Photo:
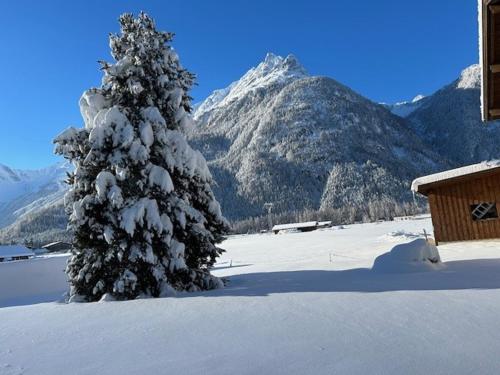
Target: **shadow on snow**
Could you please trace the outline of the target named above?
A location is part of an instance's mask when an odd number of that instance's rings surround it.
[[[437,271],[413,273],[380,273],[364,268],[335,271],[313,270],[252,273],[232,276],[225,278],[228,282],[225,289],[199,293],[189,293],[178,295],[183,298],[193,296],[217,297],[222,296],[266,296],[271,294],[286,293],[347,292],[372,293],[396,291],[456,290],[477,289],[500,289],[500,259],[483,259],[479,260],[468,260],[447,262],[444,269]]]
[[[375,293],[397,291],[414,291],[477,290],[500,289],[500,259],[482,259],[447,262],[444,269],[437,271],[398,274],[380,273],[364,268],[334,271],[318,270],[311,270],[253,273],[236,275],[225,278],[229,284],[223,289],[194,293],[179,293],[176,298],[203,297],[223,297],[240,296],[249,297],[285,293],[320,293],[324,292],[335,293],[347,292],[356,293]],[[62,292],[32,297],[26,297],[0,301],[0,307],[27,305],[45,302],[61,301]],[[248,266],[239,265],[231,268]],[[222,269],[227,267],[215,268]]]

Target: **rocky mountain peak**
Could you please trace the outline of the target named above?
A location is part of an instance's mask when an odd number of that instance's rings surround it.
[[[198,119],[205,113],[210,111],[220,106],[223,106],[235,100],[244,96],[248,93],[275,84],[285,84],[294,80],[307,77],[309,76],[306,70],[300,63],[295,56],[290,54],[286,57],[279,56],[272,53],[267,53],[264,60],[255,67],[252,68],[239,79],[223,89],[216,90],[202,103],[197,107],[194,113],[194,118]]]
[[[481,70],[479,64],[474,64],[463,70],[459,79],[457,82],[457,89],[475,89],[480,88],[481,84]]]

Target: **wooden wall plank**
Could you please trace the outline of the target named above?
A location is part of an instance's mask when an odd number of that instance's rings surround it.
[[[441,240],[442,242],[441,228],[441,224],[439,215],[440,213],[437,204],[436,196],[434,192],[430,192],[428,196],[428,200],[431,213],[431,219],[434,231],[434,238],[437,245]]]
[[[443,237],[443,241],[447,242],[451,240],[452,236],[451,234],[452,230],[448,205],[445,193],[442,188],[439,189],[438,204],[440,207],[441,218]]]
[[[487,192],[484,186],[484,181],[483,179],[479,179],[477,180],[476,181],[476,188],[479,193],[479,203],[483,203],[487,201]],[[483,220],[479,220],[477,221],[481,239],[490,238],[488,221]]]
[[[449,186],[443,190],[445,190],[444,194],[446,202],[447,207],[450,230],[448,241],[457,241],[459,229],[457,221],[457,213],[455,209],[455,200],[453,196],[452,187],[454,186]]]
[[[488,202],[495,202],[494,194],[493,193],[491,184],[491,180],[490,178],[487,178],[483,179],[483,189],[485,193],[487,203]],[[495,238],[495,222],[494,218],[486,221],[488,228],[488,238]]]
[[[460,189],[459,190],[460,185],[452,185],[452,191],[455,202],[455,209],[458,226],[457,241],[462,241],[467,239],[467,225],[462,206],[462,202],[461,198]]]
[[[489,197],[490,201],[496,203],[497,211],[498,213],[499,204],[498,206],[499,201],[500,191],[500,175],[498,176],[492,176],[487,179],[487,186],[489,193]],[[490,220],[491,230],[491,238],[500,238],[500,218]]]
[[[466,193],[463,185],[459,184],[457,186],[459,197],[459,205],[461,213],[461,218],[464,231],[464,236],[463,234],[464,239],[469,239],[473,238],[472,226],[471,225],[472,220],[470,214],[470,208],[468,204]]]

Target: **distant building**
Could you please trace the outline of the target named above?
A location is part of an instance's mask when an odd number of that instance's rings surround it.
[[[321,221],[319,222],[318,222],[317,226],[318,230],[320,228],[327,228],[332,226],[332,221]]]
[[[396,221],[405,221],[412,220],[413,218],[413,216],[401,216],[397,217],[394,217],[393,220]]]
[[[43,246],[41,247],[49,252],[60,252],[69,251],[72,247],[73,246],[69,243],[64,242],[60,241],[50,243]]]
[[[500,238],[500,160],[476,164],[427,176],[416,179],[411,186],[413,191],[428,197],[436,243],[445,242],[473,240]]]
[[[315,229],[330,227],[332,223],[331,221],[325,221],[321,222],[313,221],[312,222],[296,223],[282,224],[273,226],[272,230],[276,235],[281,231],[295,230],[301,232],[307,232],[317,230]]]
[[[0,262],[14,261],[21,260],[26,260],[31,258],[35,256],[34,252],[24,246],[20,245],[7,245],[5,246],[0,246]]]

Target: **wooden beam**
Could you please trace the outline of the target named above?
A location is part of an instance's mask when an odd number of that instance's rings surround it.
[[[488,12],[488,7],[489,3],[488,0],[484,0],[484,1],[481,7],[480,15],[482,19],[482,30],[480,30],[482,36],[481,38],[482,44],[480,48],[482,52],[482,68],[481,66],[483,72],[482,77],[482,109],[482,120],[486,121],[490,120],[489,109],[489,73],[487,69],[488,64],[490,63],[489,58],[489,51],[488,40],[489,36],[488,32],[490,26]]]
[[[496,117],[500,116],[500,109],[491,109],[490,108],[489,113],[491,117]]]
[[[491,73],[500,73],[500,64],[493,64],[495,65],[490,65],[490,69]]]
[[[500,5],[490,5],[489,8],[492,14],[499,14],[500,12]]]

